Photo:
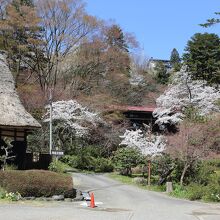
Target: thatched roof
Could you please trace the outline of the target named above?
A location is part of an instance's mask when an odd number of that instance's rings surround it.
[[[21,102],[17,93],[15,89],[15,85],[13,77],[10,70],[9,70],[6,58],[0,51],[0,128],[5,128],[12,129],[10,128],[26,129],[28,130],[41,127],[41,126],[25,109]]]

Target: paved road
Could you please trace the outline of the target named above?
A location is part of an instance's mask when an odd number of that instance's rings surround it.
[[[196,202],[192,202],[170,198],[160,193],[150,192],[131,186],[125,185],[110,179],[104,175],[82,174],[74,173],[73,175],[75,186],[83,191],[92,191],[95,195],[95,201],[98,207],[94,209],[85,207],[86,203],[82,202],[69,203],[65,202],[47,203],[41,203],[37,205],[33,204],[8,204],[0,205],[0,220],[88,220],[139,220],[216,220],[220,220],[220,205],[216,204],[207,204]]]

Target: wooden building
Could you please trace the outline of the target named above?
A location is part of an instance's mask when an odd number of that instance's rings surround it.
[[[110,105],[112,106],[107,106],[105,109],[106,112],[111,112],[118,111],[122,113],[125,117],[126,118],[130,121],[132,127],[134,124],[136,127],[140,127],[144,124],[154,124],[155,120],[155,119],[153,116],[153,112],[155,109],[155,107],[151,106],[135,106],[117,105]]]
[[[21,102],[17,93],[15,89],[15,85],[13,77],[10,71],[4,54],[0,52],[0,139],[3,139],[5,137],[9,137],[13,139],[12,143],[13,147],[13,151],[16,156],[15,160],[15,164],[17,165],[19,169],[22,169],[27,146],[27,135],[35,129],[42,127],[25,109]]]

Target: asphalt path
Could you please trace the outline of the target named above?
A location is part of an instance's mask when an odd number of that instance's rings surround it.
[[[97,203],[97,209],[101,210],[112,211],[108,219],[115,219],[154,220],[193,220],[197,219],[204,220],[220,220],[220,205],[216,204],[210,204],[198,202],[194,202],[172,198],[162,193],[153,192],[141,189],[134,186],[123,184],[108,178],[106,175],[88,174],[77,174],[73,174],[76,187],[84,191],[93,192],[95,196],[95,200]],[[99,219],[107,219],[106,217]],[[111,216],[112,212],[114,214]]]
[[[169,197],[167,195],[160,193],[147,191],[130,185],[122,184],[109,178],[105,175],[73,173],[74,186],[84,192],[93,192],[95,196],[95,202],[97,207],[93,209],[88,207],[89,202],[82,201],[78,202],[50,202],[28,203],[24,202],[4,204],[0,204],[0,220],[88,220],[153,220],[220,220],[220,204],[211,204],[181,200]]]

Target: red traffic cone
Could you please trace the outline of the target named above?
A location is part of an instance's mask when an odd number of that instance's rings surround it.
[[[91,193],[91,197],[90,206],[91,208],[95,208],[95,204],[94,193]]]

